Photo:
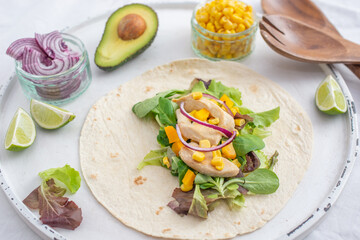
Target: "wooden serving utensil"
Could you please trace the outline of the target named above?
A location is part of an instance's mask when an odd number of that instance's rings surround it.
[[[263,10],[267,14],[278,14],[293,18],[293,19],[298,20],[305,24],[312,26],[322,31],[326,31],[327,33],[336,35],[341,36],[337,30],[322,12],[311,0],[262,0],[261,2]],[[360,79],[360,65],[356,64],[347,64],[345,65]]]
[[[296,20],[280,15],[265,15],[260,23],[260,31],[264,39],[272,49],[281,54],[290,58],[301,61],[323,63],[360,63],[360,46],[341,37],[334,35],[329,35],[325,32],[320,31],[308,25],[303,24]]]

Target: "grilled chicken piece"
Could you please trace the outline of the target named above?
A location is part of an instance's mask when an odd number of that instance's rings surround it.
[[[205,156],[205,160],[201,162],[198,162],[193,159],[192,156],[195,151],[192,150],[186,147],[182,147],[180,151],[179,152],[180,157],[188,166],[201,173],[209,176],[218,177],[232,177],[236,176],[239,172],[239,168],[234,164],[225,158],[223,158],[224,165],[223,169],[219,171],[215,167],[211,165],[211,161],[213,157],[212,152],[204,152]],[[189,143],[194,146],[198,146],[198,144],[194,143]]]
[[[222,133],[214,129],[195,123],[191,123],[191,120],[189,119],[181,113],[180,109],[179,108],[176,112],[178,123],[181,133],[186,139],[190,139],[195,141],[198,142],[201,140],[206,139],[210,141],[211,145],[218,145],[222,137]]]
[[[204,108],[208,110],[213,117],[218,118],[220,122],[219,122],[218,126],[222,128],[226,129],[232,133],[235,129],[234,118],[230,114],[223,110],[215,103],[205,98],[204,97],[198,100],[193,99],[192,95],[188,93],[188,95],[182,97],[178,99],[173,99],[173,101],[177,103],[180,107],[180,102],[184,102],[184,107],[187,112],[190,112],[194,110],[200,110]]]

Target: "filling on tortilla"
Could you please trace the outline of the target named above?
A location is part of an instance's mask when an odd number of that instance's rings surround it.
[[[208,212],[213,209],[219,201],[225,201],[231,210],[243,207],[246,195],[252,194],[272,194],[279,188],[279,180],[273,169],[277,161],[278,152],[269,157],[261,150],[265,148],[264,138],[272,134],[267,128],[279,118],[279,107],[264,112],[256,113],[241,105],[241,93],[238,89],[225,86],[220,82],[214,80],[204,81],[200,79],[194,79],[189,90],[168,90],[134,105],[132,110],[140,118],[148,116],[155,118],[160,127],[157,141],[161,145],[160,149],[150,151],[138,166],[139,171],[146,165],[156,165],[169,169],[171,174],[179,179],[179,188],[175,188],[172,195],[174,199],[167,205],[181,216],[189,214],[203,218],[207,218]]]

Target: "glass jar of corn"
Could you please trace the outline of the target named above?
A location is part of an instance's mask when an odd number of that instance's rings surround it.
[[[258,20],[251,6],[244,3],[238,0],[209,0],[199,4],[194,10],[191,21],[192,29],[192,48],[197,55],[213,60],[218,60],[222,59],[231,60],[238,60],[250,54],[254,48],[254,44],[256,33],[258,26]]]

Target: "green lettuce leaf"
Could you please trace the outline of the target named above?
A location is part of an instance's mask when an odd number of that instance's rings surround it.
[[[177,164],[178,168],[177,167],[178,172],[179,186],[183,185],[182,184],[182,180],[184,177],[186,173],[189,168],[179,157],[178,160]]]
[[[168,98],[176,94],[178,94],[183,95],[188,93],[190,91],[186,90],[170,90],[162,92],[161,92],[154,96],[154,97],[146,99],[144,101],[136,103],[133,107],[132,110],[137,117],[142,118],[152,111],[156,112],[155,108],[158,106],[160,97],[161,98]]]
[[[222,95],[225,94],[236,104],[234,105],[240,106],[242,105],[241,96],[241,92],[237,89],[232,87],[228,87],[224,85],[219,81],[211,80],[211,82],[208,88],[205,87],[204,83],[200,81],[196,83],[193,87],[191,91],[194,92],[200,92],[204,93],[209,94],[218,98],[221,98]]]
[[[256,113],[249,113],[248,115],[254,118],[253,123],[255,126],[260,127],[268,127],[279,118],[280,108],[281,107],[278,107],[264,112]]]
[[[81,178],[79,172],[72,168],[68,165],[66,164],[64,167],[60,168],[53,168],[40,172],[39,175],[42,179],[44,183],[45,182],[53,178],[61,182],[66,185],[66,187],[71,191],[69,192],[74,193],[80,188],[81,182]]]
[[[260,160],[260,164],[259,168],[269,168],[270,164],[268,157],[261,151],[260,150],[256,150],[254,151],[253,151],[259,159]]]
[[[225,94],[238,106],[240,106],[242,105],[241,96],[241,92],[237,89],[232,87],[228,87],[224,85],[219,81],[212,80],[209,86],[208,91],[214,94],[211,95],[218,97],[216,98],[221,98],[222,95]]]
[[[245,134],[247,135],[240,135],[235,138],[233,142],[233,145],[236,152],[237,156],[243,156],[247,154],[247,153],[251,151],[263,149],[265,146],[265,144],[261,138],[257,136],[249,134]]]
[[[269,136],[271,136],[272,132],[261,127],[255,127],[252,132],[252,135],[255,135],[263,139]]]
[[[170,100],[166,98],[160,97],[158,106],[156,108],[158,111],[158,119],[157,119],[161,124],[158,125],[162,126],[175,126],[177,122],[176,117],[175,110],[171,100]]]
[[[160,166],[164,166],[163,165],[162,159],[166,156],[167,156],[167,152],[168,148],[166,147],[167,148],[163,148],[156,150],[151,150],[138,165],[137,168],[139,170],[148,165]]]
[[[245,206],[245,199],[244,195],[241,194],[239,195],[234,198],[227,198],[226,200],[227,204],[230,209],[230,210],[235,209],[237,209]]]
[[[159,130],[159,132],[157,136],[157,142],[163,147],[171,146],[170,145],[169,140],[163,127],[162,126]]]
[[[190,207],[188,213],[192,215],[201,217],[202,218],[207,218],[207,214],[208,210],[207,203],[205,199],[200,190],[200,189],[199,185],[195,185],[195,190],[193,196],[192,202]]]
[[[228,181],[224,184],[224,187],[228,187],[227,186],[235,183],[238,184],[248,190],[252,193],[257,194],[269,194],[273,193],[278,189],[279,185],[279,180],[276,174],[272,171],[268,169],[264,168],[259,168],[251,172],[246,176],[242,178],[234,178]]]

